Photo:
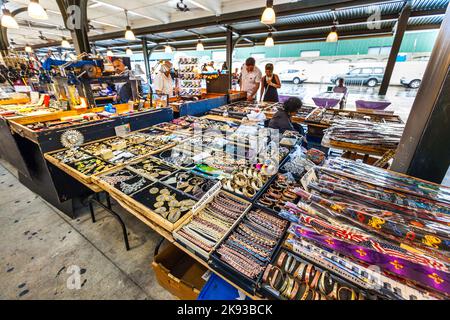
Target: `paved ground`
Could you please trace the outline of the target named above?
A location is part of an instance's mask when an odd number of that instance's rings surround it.
[[[391,86],[386,94],[386,98],[393,103],[385,110],[393,110],[406,122],[407,118],[409,114],[417,92],[417,90],[405,88],[400,86]],[[304,101],[313,105],[312,97],[319,93],[327,91],[328,84],[309,84],[309,83],[297,85],[288,82],[282,84],[282,88],[278,91],[282,94],[297,95],[303,98]],[[379,87],[371,88],[364,86],[349,86],[349,93],[346,108],[352,110],[356,109],[355,105],[355,101],[361,96],[373,95],[378,93]]]
[[[10,167],[4,164],[0,168],[0,265],[0,299],[174,299],[171,295],[161,287],[157,283],[150,265],[153,258],[154,248],[160,237],[138,220],[126,213],[122,214],[128,227],[131,249],[128,253],[124,247],[120,228],[116,221],[101,210],[97,210],[97,223],[92,223],[87,212],[74,221],[70,219],[19,183],[15,176],[4,167]],[[78,268],[80,276],[79,281],[80,289],[76,289],[78,279],[74,276]]]

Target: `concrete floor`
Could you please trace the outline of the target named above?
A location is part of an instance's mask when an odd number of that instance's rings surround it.
[[[0,299],[175,299],[172,295],[158,285],[151,267],[154,249],[161,237],[141,222],[115,205],[114,209],[122,215],[128,228],[131,250],[127,252],[124,247],[120,226],[113,218],[100,209],[96,210],[97,223],[92,223],[87,211],[73,221],[25,187],[16,178],[13,170],[6,164],[0,161]],[[74,271],[79,270],[80,278],[74,278]],[[76,285],[79,279],[79,290]]]

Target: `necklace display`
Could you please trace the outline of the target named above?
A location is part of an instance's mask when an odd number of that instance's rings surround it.
[[[121,170],[105,175],[104,175],[99,178],[125,194],[130,195],[144,188],[149,185],[152,181],[146,179],[143,177],[127,169],[121,169]]]

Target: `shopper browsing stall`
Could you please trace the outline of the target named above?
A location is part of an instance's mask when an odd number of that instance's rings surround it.
[[[269,63],[265,65],[265,76],[262,78],[261,83],[262,88],[260,98],[261,101],[270,102],[277,102],[279,101],[277,89],[281,88],[281,82],[277,74],[273,74],[274,68],[273,64]]]
[[[259,89],[262,76],[262,74],[258,67],[255,66],[256,60],[250,56],[242,67],[241,74],[241,78],[240,82],[241,90],[247,92],[247,101],[253,101],[256,99],[256,95]]]
[[[304,129],[300,126],[295,126],[292,122],[291,117],[297,113],[302,106],[302,102],[299,98],[291,97],[284,103],[283,108],[277,111],[272,118],[269,123],[269,128],[278,129],[282,133],[287,130],[298,131],[304,136]]]
[[[171,70],[172,65],[170,62],[166,61],[161,65],[159,73],[156,75],[154,83],[154,87],[157,93],[160,94],[165,94],[170,96],[171,98],[174,94],[174,84],[173,79],[170,72]]]
[[[132,88],[130,80],[120,84],[117,84],[116,88],[117,94],[116,101],[122,103],[126,103],[133,98]],[[122,58],[115,58],[112,63],[117,76],[124,76],[128,75],[130,79],[133,75],[132,72],[125,64]]]
[[[344,95],[340,102],[340,109],[344,109],[345,104],[347,97],[348,92],[348,88],[344,85],[344,80],[343,78],[339,78],[338,80],[338,84],[333,88],[333,92],[336,93],[343,93]]]

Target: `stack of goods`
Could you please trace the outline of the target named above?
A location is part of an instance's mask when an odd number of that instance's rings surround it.
[[[379,149],[396,149],[399,142],[402,136],[404,128],[404,124],[394,123],[374,123],[365,121],[351,120],[347,120],[334,123],[329,129],[324,130],[325,134],[322,143],[323,146],[329,147],[339,143],[347,143],[357,145],[372,147]]]
[[[316,123],[328,126],[334,123],[338,123],[342,121],[353,120],[368,121],[374,123],[402,123],[402,121],[397,115],[389,114],[373,114],[363,113],[355,111],[330,109],[316,108],[309,113],[306,117],[305,120],[310,123]]]
[[[244,167],[244,168],[235,170],[229,178],[223,179],[222,183],[225,190],[232,192],[238,195],[243,196],[248,199],[254,199],[260,190],[261,191],[270,178],[270,176],[264,172],[260,171],[255,168]]]
[[[449,251],[450,235],[449,222],[450,189],[359,163],[338,158],[329,161],[328,167],[317,167],[318,180],[309,182],[308,187],[311,193],[297,188],[296,192],[302,199],[297,205],[287,203],[287,211],[283,213],[299,224],[292,227],[290,243],[305,258],[314,259],[323,266],[327,264],[324,254],[338,256],[348,265],[358,268],[358,277],[359,285],[383,297],[398,299],[421,299],[444,298],[450,295],[450,267]],[[383,286],[379,289],[367,268],[368,265],[378,265]],[[345,274],[351,273],[346,266]]]
[[[285,207],[285,202],[293,202],[295,203],[298,197],[294,191],[294,189],[301,186],[297,183],[296,183],[294,179],[288,179],[287,175],[278,174],[275,180],[270,184],[268,189],[258,198],[257,203],[259,205],[274,211],[277,212],[281,212]]]
[[[180,90],[180,97],[195,96],[201,96],[201,80],[198,76],[198,58],[192,58],[186,57],[184,58],[180,58],[179,63],[179,68]]]
[[[262,281],[262,287],[271,295],[284,300],[364,300],[365,298],[361,290],[353,286],[327,271],[319,268],[313,264],[302,259],[295,254],[286,250],[282,250],[278,256],[274,260],[273,264],[269,264],[264,273]]]
[[[239,223],[215,251],[214,256],[217,256],[220,261],[225,263],[240,274],[248,278],[253,282],[256,283],[270,261],[279,242],[285,233],[288,222],[259,209],[248,211]],[[223,265],[215,263],[220,270]]]
[[[178,230],[174,236],[181,243],[192,248],[206,259],[212,250],[238,219],[248,208],[250,204],[243,200],[237,198],[224,192],[220,191],[203,209],[194,215],[192,219]]]

